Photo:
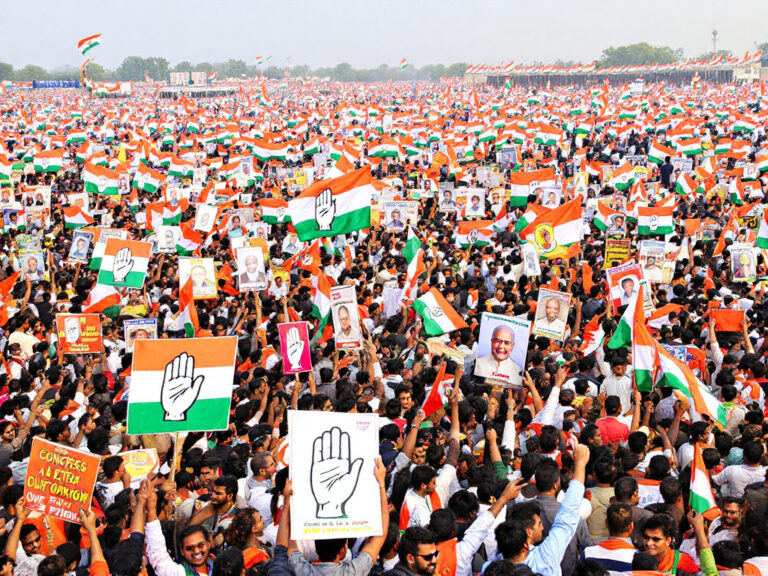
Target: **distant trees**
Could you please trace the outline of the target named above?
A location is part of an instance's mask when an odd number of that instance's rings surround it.
[[[166,59],[157,57],[145,58],[137,56],[126,57],[114,73],[118,80],[142,81],[145,79],[145,73],[148,73],[151,78],[156,81],[167,80],[169,76],[169,64]]]
[[[609,47],[604,50],[601,58],[597,64],[601,66],[619,66],[640,65],[657,63],[662,64],[671,63],[682,58],[683,54],[682,49],[674,49],[667,46],[653,46],[647,43],[643,42],[629,45],[614,47]]]

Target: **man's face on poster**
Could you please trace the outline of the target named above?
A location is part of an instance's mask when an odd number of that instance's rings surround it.
[[[349,332],[351,324],[349,312],[345,306],[341,306],[339,309],[338,314],[339,321],[342,332]]]
[[[549,322],[553,321],[558,317],[560,309],[560,301],[555,298],[551,298],[547,301],[545,309],[546,313],[546,317]]]
[[[253,255],[248,255],[245,260],[245,265],[246,269],[249,274],[256,274],[258,267],[258,258]]]
[[[69,317],[65,319],[65,335],[67,343],[74,343],[79,340],[81,335],[79,317]]]
[[[514,333],[508,328],[504,326],[499,326],[493,332],[491,340],[491,352],[494,358],[497,362],[501,362],[507,359],[513,350],[514,344]]]
[[[201,266],[196,266],[192,268],[191,273],[190,272],[194,284],[199,286],[203,285],[206,279],[206,273],[205,269]]]
[[[622,280],[621,285],[624,292],[624,293],[628,295],[632,293],[634,289],[634,280],[631,278],[626,278]]]

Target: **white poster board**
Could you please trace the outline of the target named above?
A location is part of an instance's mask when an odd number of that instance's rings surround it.
[[[315,540],[339,538],[355,538],[382,535],[379,485],[373,471],[378,452],[378,414],[366,414],[299,411],[289,410],[288,415],[290,464],[290,473],[294,488],[291,506],[291,540]]]

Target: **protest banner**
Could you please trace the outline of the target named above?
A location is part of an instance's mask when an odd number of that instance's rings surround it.
[[[101,352],[102,342],[101,320],[99,314],[56,314],[56,320],[58,339],[61,351],[65,354],[97,354]]]
[[[101,460],[100,456],[51,442],[36,436],[32,442],[24,485],[24,496],[25,506],[35,511],[73,523],[80,523],[79,509],[89,512]]]
[[[302,486],[306,489],[294,490],[290,508],[291,516],[291,538],[298,540],[317,540],[337,538],[360,538],[382,534],[379,485],[373,474],[375,460],[379,455],[378,442],[378,414],[348,414],[317,411],[312,412],[288,410],[290,473],[294,486]]]
[[[356,291],[354,286],[350,285],[331,286],[330,296],[331,300],[331,311],[333,323],[336,349],[360,349],[362,345],[362,339]]]
[[[221,382],[232,382],[234,372],[237,338],[233,336],[215,338],[135,340],[131,375],[131,387],[127,411],[127,434],[157,434],[171,432],[183,432],[223,430],[228,427],[231,396],[231,386],[222,386]]]
[[[605,243],[605,249],[603,267],[604,270],[618,266],[626,262],[629,258],[631,247],[631,239],[606,238]]]
[[[285,374],[296,374],[310,371],[312,368],[310,350],[308,322],[292,322],[290,323],[283,323],[278,325],[281,355],[282,355],[284,371]]]

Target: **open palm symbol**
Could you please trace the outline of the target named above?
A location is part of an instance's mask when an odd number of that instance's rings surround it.
[[[362,457],[351,462],[350,455],[350,438],[348,432],[342,432],[339,427],[333,427],[314,440],[312,462],[310,476],[312,493],[317,504],[316,518],[346,518],[345,506],[355,492],[363,462]]]

